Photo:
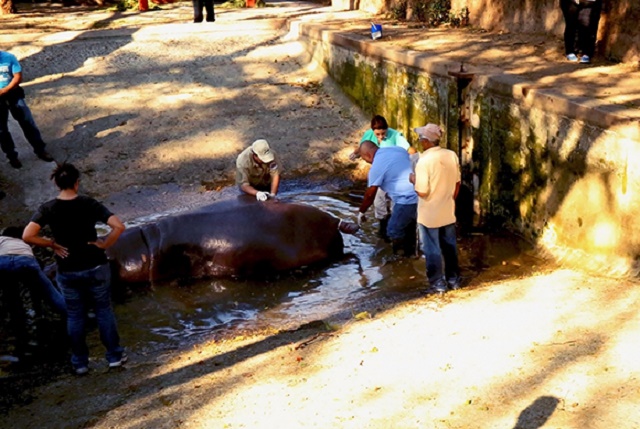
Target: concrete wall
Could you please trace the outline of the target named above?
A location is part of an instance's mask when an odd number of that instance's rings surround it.
[[[464,8],[469,10],[470,25],[488,30],[533,33],[548,33],[561,37],[564,30],[564,21],[559,6],[559,0],[451,0],[451,13],[458,14]],[[603,0],[603,11],[599,29],[598,42],[599,54],[611,59],[628,62],[640,62],[640,26],[636,23],[640,22],[640,0]],[[343,9],[358,9],[377,14],[391,11],[393,5],[404,0],[333,0],[333,6]],[[424,3],[428,0],[405,0],[410,4]]]
[[[581,100],[571,100],[544,90],[536,90],[510,76],[477,73],[464,93],[462,109],[458,104],[458,83],[450,73],[459,67],[423,57],[420,53],[397,51],[337,33],[325,32],[309,23],[300,29],[311,55],[365,112],[383,114],[393,127],[404,131],[411,141],[416,139],[410,128],[429,122],[439,123],[447,131],[443,145],[459,152],[463,166],[463,181],[474,191],[477,220],[487,226],[509,226],[537,243],[543,251],[561,260],[612,275],[638,275],[640,249],[640,204],[640,122],[591,107]]]

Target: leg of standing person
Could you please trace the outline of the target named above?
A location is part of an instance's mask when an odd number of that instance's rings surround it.
[[[16,168],[20,168],[22,165],[18,159],[18,154],[15,148],[15,144],[9,131],[8,126],[8,122],[9,108],[7,102],[4,100],[0,99],[0,148],[6,155],[9,160],[12,167]]]
[[[110,278],[111,274],[109,265],[106,264],[91,270],[90,287],[101,340],[106,349],[105,357],[111,366],[119,366],[123,358],[123,349],[120,345],[120,339],[111,303],[111,297]]]
[[[30,284],[33,285],[34,290],[37,289],[36,293],[44,295],[49,304],[51,304],[60,315],[65,316],[66,314],[66,306],[63,295],[61,293],[53,284],[41,269],[36,259],[28,256],[18,256],[21,260],[21,264],[24,269],[23,279]]]
[[[388,240],[387,232],[390,215],[389,205],[387,200],[387,194],[379,187],[375,196],[373,207],[374,205],[374,216],[379,222],[379,227],[378,236],[386,241]]]
[[[417,204],[395,204],[388,224],[387,233],[392,242],[394,253],[398,253],[402,251],[406,257],[412,256],[415,252],[415,232],[417,213]]]
[[[585,5],[581,5],[578,17],[578,41],[579,47],[583,56],[583,62],[588,62],[595,55],[595,48],[602,4],[601,0],[596,0]],[[585,54],[588,58],[584,59]]]
[[[431,288],[440,293],[447,292],[447,285],[444,274],[443,260],[440,245],[440,228],[428,228],[419,223],[419,232],[422,245],[422,250],[426,260],[426,267],[427,277]]]
[[[24,305],[20,291],[21,286],[17,278],[14,268],[14,260],[13,256],[2,256],[0,259],[0,277],[2,280],[0,288],[2,303],[2,309],[6,309],[9,319],[8,328],[15,338],[15,351],[16,355],[24,355],[29,339],[27,324],[27,310]]]
[[[25,136],[25,137],[32,147],[34,152],[39,158],[48,162],[54,161],[52,157],[46,152],[45,148],[46,144],[42,139],[41,134],[36,124],[32,114],[23,97],[9,103],[9,109],[13,117],[19,124]]]
[[[215,18],[214,5],[213,0],[202,0],[204,1],[204,5],[206,12],[206,21],[209,22],[215,22]]]
[[[58,272],[56,277],[58,285],[61,287],[67,310],[67,331],[71,344],[71,348],[72,352],[71,361],[74,371],[78,374],[85,374],[88,370],[88,349],[85,338],[85,323],[87,294],[82,273],[66,273]]]
[[[565,54],[570,61],[577,61],[576,40],[577,35],[578,15],[579,10],[577,5],[574,0],[560,0],[560,4],[563,14],[565,22],[564,38]]]
[[[192,0],[193,7],[194,11],[194,18],[193,22],[197,23],[202,22],[204,18],[203,15],[204,0]]]
[[[440,245],[444,262],[445,277],[448,284],[451,289],[458,289],[460,286],[460,279],[458,255],[457,244],[456,227],[455,223],[440,228]]]

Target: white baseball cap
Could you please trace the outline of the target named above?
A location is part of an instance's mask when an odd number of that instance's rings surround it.
[[[275,157],[267,141],[263,139],[260,139],[255,141],[252,145],[252,150],[258,157],[263,163],[269,163],[273,161]]]
[[[431,123],[424,126],[415,128],[413,129],[418,135],[420,139],[425,139],[435,143],[439,141],[442,135],[442,129],[438,125]]]

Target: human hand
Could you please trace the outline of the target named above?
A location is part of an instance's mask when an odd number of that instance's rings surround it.
[[[366,217],[364,213],[360,212],[358,212],[357,221],[358,222],[358,226],[361,226],[363,222],[366,222]]]
[[[276,197],[276,194],[274,193],[268,193],[268,198],[273,199],[277,198]]]
[[[349,156],[349,160],[354,161],[360,157],[359,153],[355,152],[352,152]]]
[[[265,192],[260,191],[256,193],[256,199],[261,202],[267,201],[269,194]]]
[[[410,183],[414,184],[415,186],[415,175],[414,173],[410,173],[409,178]]]
[[[55,254],[59,257],[65,259],[68,255],[68,249],[54,242],[53,242],[51,246]]]
[[[100,238],[93,242],[88,242],[88,244],[93,245],[101,249],[105,250],[106,248],[104,239]]]

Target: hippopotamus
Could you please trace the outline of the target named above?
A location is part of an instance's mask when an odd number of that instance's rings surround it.
[[[162,218],[154,222],[126,229],[115,244],[106,251],[113,269],[113,282],[130,283],[151,283],[162,280],[213,277],[261,277],[337,258],[343,255],[343,241],[341,232],[353,234],[358,230],[359,225],[341,220],[312,206],[272,200],[260,203],[250,196],[240,196],[236,199],[217,202],[196,210]]]

